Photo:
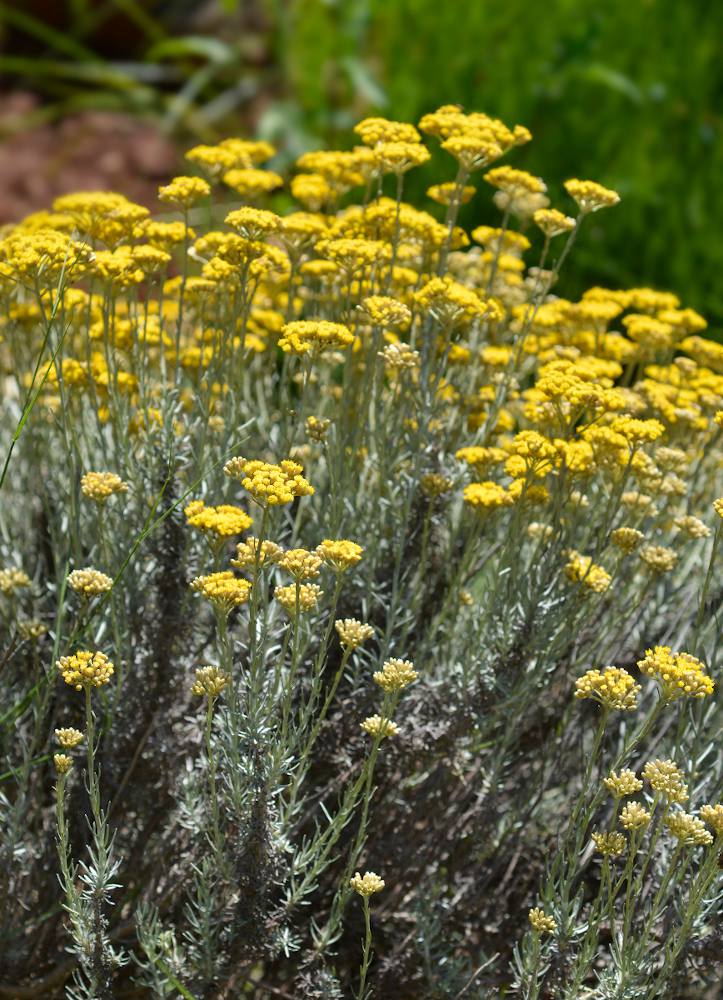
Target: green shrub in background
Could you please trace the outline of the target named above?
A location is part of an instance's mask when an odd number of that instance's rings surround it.
[[[441,4],[435,0],[353,0],[336,3],[296,0],[281,21],[282,3],[267,5],[280,27],[278,51],[296,120],[308,131],[337,139],[357,111],[371,109],[412,121],[444,99],[529,125],[537,141],[521,157],[526,168],[542,176],[563,176],[567,162],[621,192],[627,212],[588,233],[588,245],[578,254],[576,280],[565,291],[575,295],[595,278],[613,284],[639,283],[654,273],[661,286],[673,288],[717,323],[723,318],[723,290],[718,279],[723,263],[719,188],[723,167],[721,120],[723,12],[713,3],[609,0],[601,5],[573,0],[553,0],[543,5],[525,0]],[[466,210],[465,223],[496,222],[491,208],[476,198]]]

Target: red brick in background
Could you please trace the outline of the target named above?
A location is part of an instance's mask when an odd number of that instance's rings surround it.
[[[0,97],[0,223],[14,222],[32,212],[47,208],[57,195],[82,190],[115,190],[135,201],[157,210],[156,192],[158,185],[180,169],[181,157],[173,143],[154,126],[118,112],[90,111],[71,116],[57,123],[28,126],[25,122],[37,107],[37,99],[29,93],[18,92]]]

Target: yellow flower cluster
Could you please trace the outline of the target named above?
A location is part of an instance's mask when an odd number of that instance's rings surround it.
[[[72,727],[70,728],[63,728],[55,729],[54,736],[63,749],[73,749],[79,745],[84,740],[84,734],[80,731]]]
[[[689,794],[681,769],[671,760],[665,760],[657,759],[646,763],[642,773],[644,779],[648,781],[654,791],[667,799],[670,803],[682,803],[688,799]]]
[[[380,715],[376,714],[366,718],[361,724],[361,728],[369,735],[376,739],[383,739],[388,737],[397,735],[399,731],[398,727],[392,720],[383,718]]]
[[[80,651],[72,655],[61,657],[56,664],[65,683],[80,691],[86,688],[101,687],[108,683],[114,672],[114,667],[106,655],[99,651]]]
[[[366,872],[363,877],[358,871],[349,881],[349,886],[362,897],[367,898],[381,891],[385,888],[385,884],[384,880],[373,872]]]
[[[241,605],[248,600],[251,589],[251,582],[236,577],[229,569],[194,578],[191,584],[191,588],[205,598],[218,610],[228,615],[233,608]]]
[[[317,584],[293,584],[288,586],[277,586],[274,591],[274,597],[282,606],[291,617],[295,617],[299,614],[312,612],[317,608],[319,599],[323,596],[323,592]]]
[[[551,934],[555,932],[557,928],[557,923],[553,918],[545,914],[541,908],[536,907],[529,910],[528,917],[529,922],[533,929],[539,934]]]
[[[418,678],[418,674],[411,661],[392,658],[384,662],[382,670],[373,673],[373,681],[388,694],[395,694],[401,692]]]
[[[342,646],[352,651],[374,636],[374,628],[368,624],[363,623],[356,619],[348,618],[335,621],[335,628]]]
[[[23,571],[16,568],[9,568],[0,570],[0,592],[7,596],[11,595],[17,590],[29,587],[31,582],[27,574]]]
[[[87,472],[81,479],[81,490],[84,495],[102,505],[110,497],[115,494],[128,491],[128,485],[117,474],[110,472]]]
[[[666,827],[680,843],[686,846],[696,846],[707,845],[713,842],[713,837],[701,819],[683,811],[670,814],[666,820]]]
[[[639,660],[637,664],[642,673],[656,678],[660,686],[662,697],[666,700],[673,700],[684,697],[703,698],[712,695],[715,684],[705,670],[705,666],[700,660],[688,653],[672,651],[668,646],[657,646],[647,650],[644,658]]]
[[[71,589],[84,597],[89,598],[108,592],[113,584],[112,578],[101,572],[92,568],[72,571],[68,576],[68,584]]]
[[[636,773],[628,769],[624,769],[619,772],[612,772],[608,777],[604,779],[603,783],[613,797],[617,799],[634,794],[643,788],[643,782],[637,778]]]
[[[604,856],[619,856],[626,850],[627,842],[625,835],[617,831],[607,831],[605,832],[593,832],[592,837],[598,852]]]
[[[215,666],[210,665],[196,668],[195,673],[195,679],[192,688],[192,693],[197,696],[204,696],[211,700],[215,700],[221,693],[229,682],[229,676]]]
[[[230,460],[224,465],[224,472],[228,477],[239,480],[243,487],[260,506],[267,507],[288,504],[298,497],[312,495],[315,491],[302,475],[303,467],[297,463],[290,460],[284,460],[278,465],[238,457]]]
[[[253,519],[241,508],[231,505],[207,506],[203,500],[196,500],[185,506],[184,513],[189,525],[207,533],[223,538],[227,538],[241,533],[253,525]]]
[[[575,697],[579,699],[593,699],[607,709],[631,711],[637,707],[637,697],[640,687],[626,670],[609,665],[601,670],[593,669],[588,671],[575,682]]]
[[[364,548],[356,543],[348,540],[335,540],[325,539],[317,546],[316,555],[336,573],[342,573],[358,564],[361,560]]]
[[[354,335],[344,324],[322,320],[315,321],[309,320],[301,320],[286,324],[283,328],[279,345],[284,352],[299,355],[309,354],[313,356],[317,356],[325,351],[335,349],[344,349],[353,343]]]
[[[564,568],[566,576],[574,582],[580,584],[596,593],[604,593],[609,587],[612,581],[611,576],[600,566],[593,563],[591,557],[584,556],[572,550],[567,563]]]

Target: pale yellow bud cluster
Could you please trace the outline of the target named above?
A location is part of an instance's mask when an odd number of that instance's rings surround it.
[[[359,563],[364,551],[363,547],[354,542],[347,540],[336,540],[324,539],[317,547],[315,551],[319,558],[336,573],[343,573]]]
[[[26,588],[30,586],[30,579],[25,572],[16,568],[0,569],[0,590],[4,595],[9,596],[17,590]]]
[[[627,830],[637,830],[646,828],[649,824],[652,817],[651,813],[647,810],[638,802],[630,802],[625,805],[621,811],[620,816],[620,824]]]
[[[661,574],[670,572],[674,569],[678,559],[677,554],[671,549],[664,546],[654,545],[646,545],[640,548],[639,557],[653,572]]]
[[[382,360],[386,369],[395,372],[399,372],[403,370],[414,370],[418,368],[420,364],[420,357],[419,352],[410,348],[407,344],[400,342],[398,343],[389,344],[377,354]]]
[[[81,479],[81,490],[84,495],[102,505],[111,495],[128,491],[128,485],[117,474],[110,472],[87,472]]]
[[[713,837],[701,819],[691,814],[681,811],[670,815],[666,820],[666,827],[679,842],[686,846],[696,846],[707,845],[713,842]]]
[[[259,542],[257,538],[249,537],[236,546],[236,557],[230,560],[231,565],[240,569],[247,569],[256,565],[257,559],[259,567],[277,562],[283,552],[282,548],[271,540],[264,540],[259,548]]]
[[[342,646],[352,651],[357,648],[374,635],[374,630],[372,626],[362,623],[356,619],[348,618],[335,621],[335,628]]]
[[[643,778],[649,782],[654,791],[665,797],[669,802],[676,803],[685,802],[689,796],[688,788],[684,781],[682,772],[672,760],[665,760],[657,759],[646,764],[642,772]]]
[[[551,934],[555,932],[557,928],[557,923],[553,918],[545,914],[543,910],[537,906],[529,910],[528,917],[529,922],[535,932],[539,934]]]
[[[283,570],[291,575],[297,580],[308,580],[318,577],[322,561],[319,555],[302,548],[288,550],[278,555],[276,559],[277,565]]]
[[[592,837],[595,844],[597,851],[604,856],[617,856],[621,854],[625,851],[627,844],[626,837],[622,833],[614,831],[608,831],[606,832],[593,832]]]
[[[723,837],[723,804],[706,804],[700,808],[699,813],[701,818],[714,830],[716,837]]]
[[[628,769],[624,769],[619,772],[613,771],[608,777],[604,779],[603,783],[612,796],[617,799],[634,794],[642,789],[643,783],[636,775],[634,771]]]
[[[299,614],[312,612],[317,608],[319,599],[323,596],[323,592],[317,584],[293,584],[288,586],[277,586],[274,591],[274,598],[279,602],[289,615],[293,617]]]
[[[54,730],[55,738],[63,749],[73,749],[79,745],[84,740],[84,734],[80,731],[72,727],[68,728],[60,728]]]
[[[382,670],[373,673],[373,681],[388,694],[399,693],[412,683],[419,677],[411,661],[392,658],[384,662]]]
[[[101,572],[91,568],[80,570],[75,570],[68,575],[68,584],[73,591],[87,598],[93,597],[107,592],[112,588],[113,582],[112,578]]]
[[[195,669],[195,679],[192,688],[192,693],[197,696],[204,696],[211,700],[217,698],[229,683],[229,676],[223,672],[218,667],[211,665],[200,667]]]
[[[362,897],[367,898],[381,891],[385,888],[385,884],[384,880],[373,872],[366,872],[363,877],[358,871],[349,881],[349,886]]]
[[[399,731],[399,727],[392,721],[388,719],[383,719],[380,715],[376,714],[366,718],[362,723],[361,727],[365,732],[374,738],[384,738],[397,735]]]
[[[330,419],[324,418],[319,418],[314,416],[310,416],[306,419],[305,426],[306,434],[311,439],[317,441],[321,441],[325,438],[331,424]]]
[[[53,760],[56,771],[57,774],[61,776],[65,775],[69,772],[73,765],[73,761],[71,757],[65,754],[58,753],[53,755]]]

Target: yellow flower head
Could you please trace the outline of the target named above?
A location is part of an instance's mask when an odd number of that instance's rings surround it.
[[[649,782],[654,791],[659,793],[669,801],[675,803],[685,802],[689,796],[688,789],[683,779],[683,773],[672,760],[663,760],[657,759],[646,763],[642,773],[643,778]]]
[[[601,670],[593,669],[588,671],[575,682],[575,697],[579,699],[593,699],[608,709],[631,711],[637,707],[637,697],[640,687],[626,670],[609,665]]]
[[[228,615],[232,609],[244,603],[248,600],[251,589],[251,584],[248,580],[236,578],[232,572],[228,571],[221,571],[195,578],[191,584],[191,589],[200,594],[210,602],[219,610]]]
[[[381,891],[385,888],[385,884],[384,880],[373,872],[366,872],[363,877],[358,871],[350,880],[349,885],[353,890],[363,897],[367,898]]]
[[[605,786],[613,797],[617,799],[633,794],[642,789],[643,783],[636,775],[634,771],[628,769],[624,769],[619,772],[613,771],[603,782]]]
[[[647,650],[644,658],[637,664],[642,673],[656,678],[660,686],[662,697],[666,700],[673,700],[684,697],[704,698],[712,694],[714,689],[714,682],[705,672],[705,666],[700,660],[688,653],[672,651],[668,646],[657,646]]]
[[[384,738],[397,735],[399,731],[398,726],[392,721],[388,719],[384,719],[376,714],[365,719],[360,727],[368,734],[374,738],[384,739]]]
[[[352,651],[357,648],[374,635],[374,630],[372,626],[363,623],[356,619],[348,618],[335,621],[335,628],[342,646]]]
[[[364,551],[363,547],[354,542],[347,540],[335,540],[325,539],[316,549],[316,555],[336,573],[343,573],[359,563]]]
[[[418,678],[418,674],[412,662],[394,658],[392,658],[384,662],[382,670],[373,673],[373,681],[388,694],[392,694],[401,692]]]
[[[723,837],[723,804],[706,804],[700,808],[699,815],[713,830],[717,837]]]
[[[629,554],[639,547],[645,537],[643,533],[636,529],[624,526],[613,530],[610,537],[613,544],[625,554]]]
[[[316,356],[330,349],[344,349],[354,342],[354,336],[347,326],[343,324],[324,320],[302,320],[289,323],[283,327],[279,345],[284,352],[300,355],[308,354]]]
[[[236,457],[227,462],[224,467],[225,474],[231,478],[237,479],[257,503],[263,507],[281,505],[291,503],[295,498],[314,494],[314,488],[302,477],[303,467],[292,460],[284,460],[278,465]]]
[[[241,533],[249,528],[253,523],[252,518],[240,508],[232,505],[207,506],[203,500],[196,500],[185,506],[184,513],[189,525],[209,534],[215,535],[221,538],[227,538]]]
[[[686,846],[696,846],[707,845],[713,842],[713,837],[701,819],[691,814],[681,811],[668,816],[666,823],[667,828],[680,843]]]
[[[557,928],[557,923],[553,918],[545,914],[541,908],[536,907],[529,910],[528,917],[529,922],[535,932],[539,934],[551,934],[555,932]]]
[[[649,824],[652,818],[651,813],[647,810],[638,802],[630,802],[625,805],[621,811],[620,816],[620,822],[624,829],[629,830],[638,830],[646,828]]]
[[[72,590],[87,598],[90,598],[107,592],[112,588],[113,582],[112,578],[101,572],[91,568],[80,570],[75,570],[68,575],[68,584]]]
[[[211,190],[210,185],[206,181],[198,177],[180,176],[175,178],[168,184],[159,188],[158,197],[161,202],[178,205],[186,210],[210,194]]]
[[[31,582],[27,574],[23,571],[16,568],[0,569],[0,591],[8,597],[17,590],[29,587]]]
[[[56,664],[64,681],[79,692],[85,688],[100,687],[108,683],[114,672],[114,667],[106,655],[99,651],[80,651],[74,654],[60,658]]]
[[[484,514],[500,508],[510,506],[514,503],[514,499],[504,487],[492,481],[468,484],[463,490],[464,501],[479,513]]]
[[[297,580],[308,580],[318,577],[322,561],[319,555],[302,548],[286,550],[278,556],[275,561],[280,568],[291,575]]]
[[[63,749],[73,749],[79,745],[84,740],[84,734],[80,731],[74,728],[61,728],[55,730],[55,738]]]
[[[593,563],[591,557],[581,555],[573,550],[569,552],[569,558],[565,568],[565,573],[569,579],[597,593],[604,593],[609,587],[613,578],[602,567]]]
[[[292,618],[299,614],[312,612],[317,608],[319,599],[324,593],[317,584],[293,584],[288,586],[277,586],[274,591],[274,597]]]
[[[87,472],[80,480],[82,494],[100,504],[104,504],[111,495],[128,491],[128,485],[117,474],[110,472]]]
[[[54,764],[57,774],[61,776],[67,774],[73,766],[73,761],[71,757],[65,754],[55,754],[53,757]]]
[[[533,217],[534,222],[549,239],[571,231],[575,225],[575,220],[565,215],[556,209],[542,208],[534,212]]]
[[[229,676],[221,671],[218,667],[211,665],[200,667],[195,669],[195,679],[192,688],[192,693],[197,696],[204,696],[211,700],[216,699],[222,692],[229,682]]]
[[[625,835],[621,833],[612,831],[606,832],[593,832],[592,837],[595,844],[597,851],[604,856],[617,856],[621,854],[626,850],[627,842]]]
[[[569,179],[564,185],[566,191],[577,203],[582,213],[588,213],[597,211],[602,208],[615,206],[620,202],[620,196],[615,191],[608,189],[594,181],[574,179]]]
[[[259,551],[259,542],[257,538],[249,537],[237,545],[236,552],[236,558],[230,560],[231,566],[244,570],[257,566],[261,567],[277,562],[283,552],[282,548],[271,540],[263,540]]]

